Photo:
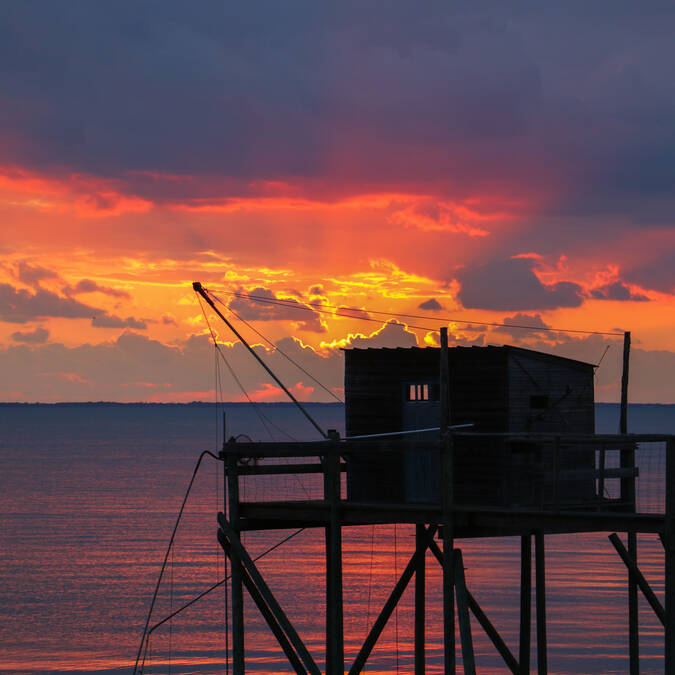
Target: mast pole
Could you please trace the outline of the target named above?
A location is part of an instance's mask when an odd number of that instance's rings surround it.
[[[234,334],[265,370],[282,389],[303,414],[317,430],[321,434],[324,439],[329,438],[327,434],[311,416],[302,405],[274,373],[266,364],[222,313],[218,309],[211,298],[199,281],[193,282],[193,290],[200,295],[211,307],[214,311],[230,329]]]

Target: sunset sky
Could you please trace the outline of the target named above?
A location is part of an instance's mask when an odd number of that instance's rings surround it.
[[[191,282],[198,279],[243,319],[340,397],[343,346],[436,345],[439,326],[449,325],[452,344],[517,344],[597,363],[596,400],[618,401],[622,331],[632,331],[631,401],[675,403],[675,11],[669,3],[578,2],[240,3],[132,0],[48,2],[21,0],[0,6],[0,401],[214,401],[215,352]],[[209,314],[228,361],[254,399],[283,399],[223,325]],[[238,319],[234,321],[301,399],[330,400],[329,395]],[[222,398],[241,401],[244,395],[222,362]],[[234,293],[279,299],[281,304],[261,304]],[[617,334],[546,332],[546,326]],[[488,326],[484,323],[530,325],[539,331]]]

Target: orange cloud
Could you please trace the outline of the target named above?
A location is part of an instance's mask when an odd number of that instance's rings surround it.
[[[70,174],[63,178],[47,176],[16,167],[0,167],[0,199],[9,205],[23,207],[43,212],[71,213],[80,218],[110,216],[117,216],[127,213],[143,213],[152,208],[152,203],[136,196],[124,194],[123,190],[115,182],[81,174]]]

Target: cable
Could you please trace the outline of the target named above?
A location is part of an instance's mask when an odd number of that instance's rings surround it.
[[[200,296],[198,296],[200,307],[211,336],[215,348],[225,364],[233,378],[259,418],[271,440],[275,440],[273,436],[266,424],[264,417],[253,400],[250,397],[248,393],[234,371],[228,360],[225,356],[222,350],[218,344],[217,339],[206,314]]]
[[[173,544],[179,524],[181,520],[184,509],[198,471],[202,461],[205,456],[209,456],[219,461],[223,461],[210,451],[206,450],[201,453],[195,467],[180,508],[178,514],[163,561],[153,595],[145,625],[135,664],[133,673],[136,674],[144,642],[148,633],[148,628],[151,617],[159,590],[161,582]]]
[[[337,401],[344,404],[344,400],[339,397],[310,373],[300,364],[287,354],[276,344],[271,341],[251,324],[244,319],[234,310],[223,302],[218,296],[211,292],[211,294],[219,303],[236,317],[236,318],[247,326],[276,351],[277,351],[300,370]]]
[[[319,307],[299,304],[296,300],[292,302],[277,298],[272,299],[262,296],[230,291],[219,291],[227,295],[252,300],[258,302],[279,305],[285,307],[335,315],[330,309],[336,310],[341,313],[363,311],[368,313],[397,318],[407,318],[479,325],[484,326],[514,328],[539,332],[560,332],[599,335],[621,336],[623,333],[619,331],[596,331],[590,330],[532,326],[506,323],[469,320],[447,317],[388,312],[379,310],[365,309],[361,310],[346,308],[328,304],[323,304]],[[367,317],[347,314],[348,318],[381,323],[381,321]],[[409,325],[409,327],[427,330],[436,330],[436,327],[420,326]]]
[[[154,631],[212,592],[227,582],[231,576],[225,576],[225,577],[198,595],[151,627],[147,632],[147,636],[143,639],[149,641],[150,637]],[[264,551],[256,557],[251,560],[257,562],[305,530],[307,528],[300,528]]]

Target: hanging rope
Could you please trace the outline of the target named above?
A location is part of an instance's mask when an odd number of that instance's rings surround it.
[[[137,673],[140,659],[144,643],[148,634],[148,628],[154,608],[163,576],[181,519],[190,493],[200,466],[204,457],[208,456],[218,461],[223,461],[212,452],[207,450],[202,452],[199,457],[190,480],[181,505],[160,570],[149,609],[144,628],[142,637],[133,671],[134,675]]]

